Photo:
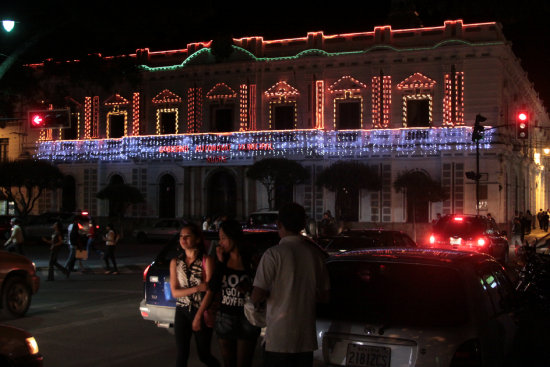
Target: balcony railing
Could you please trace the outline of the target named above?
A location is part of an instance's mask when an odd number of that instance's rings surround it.
[[[296,158],[319,157],[365,157],[373,155],[390,153],[431,155],[444,151],[469,151],[476,150],[471,138],[472,127],[456,127],[452,128],[391,129],[330,131],[314,130],[262,131],[215,134],[190,134],[123,137],[118,139],[104,139],[57,141],[42,141],[37,143],[36,158],[58,162],[123,161],[170,159],[187,161],[208,162],[225,162],[252,159],[260,157],[292,157]],[[489,149],[494,141],[493,130],[487,130],[479,148]]]

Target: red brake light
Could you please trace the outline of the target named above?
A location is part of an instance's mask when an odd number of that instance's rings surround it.
[[[82,213],[81,211],[81,215],[84,216],[88,216],[89,213],[87,211],[83,211]]]
[[[147,275],[151,265],[148,265],[145,269],[143,273],[143,282],[145,282],[147,277]]]
[[[429,243],[431,244],[435,244],[436,238],[433,234],[429,237]]]
[[[83,229],[83,226],[79,223],[78,222],[78,227],[79,229]]]
[[[477,246],[480,246],[481,247],[486,245],[487,243],[486,239],[484,238],[478,238],[476,242]]]
[[[459,216],[455,217],[454,218],[455,221],[461,221],[459,222],[463,221],[464,218],[462,217],[457,217]]]

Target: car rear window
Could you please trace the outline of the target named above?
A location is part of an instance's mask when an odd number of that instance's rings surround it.
[[[467,321],[467,306],[465,293],[460,276],[455,270],[444,267],[413,264],[348,261],[328,263],[331,282],[331,296],[330,303],[319,307],[318,316],[325,318],[360,322],[381,323],[389,327],[393,324],[416,326],[450,326],[461,325]]]
[[[445,237],[464,237],[471,236],[474,234],[479,234],[485,232],[485,226],[483,222],[478,219],[472,218],[463,217],[462,220],[455,220],[453,216],[448,218],[443,218],[435,225],[434,230],[437,233]]]
[[[393,240],[387,235],[379,233],[369,233],[371,234],[351,235],[344,235],[340,237],[336,237],[327,247],[326,250],[330,251],[343,250],[352,250],[364,248],[381,247],[385,247],[392,246]]]

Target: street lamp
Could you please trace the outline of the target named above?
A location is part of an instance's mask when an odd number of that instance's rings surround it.
[[[2,21],[2,26],[5,32],[9,33],[14,29],[15,25],[15,21],[7,19],[3,20]]]

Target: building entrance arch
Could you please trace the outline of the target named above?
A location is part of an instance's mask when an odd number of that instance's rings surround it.
[[[176,186],[176,182],[174,178],[171,174],[165,174],[160,178],[159,183],[159,207],[158,212],[160,218],[174,218],[176,214],[175,212],[176,206],[176,197],[175,192]]]
[[[225,170],[221,170],[214,173],[208,178],[206,187],[207,207],[207,213],[204,215],[209,215],[214,217],[220,215],[226,215],[233,218],[236,215],[237,199],[236,181],[233,175],[229,172]]]

